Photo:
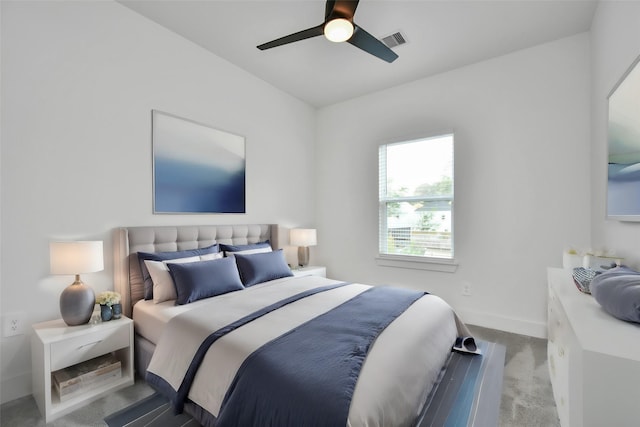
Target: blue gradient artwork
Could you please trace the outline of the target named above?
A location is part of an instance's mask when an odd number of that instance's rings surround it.
[[[640,68],[637,64],[640,58],[633,64],[611,94],[609,98],[608,153],[607,213],[609,218],[633,221],[640,221]]]
[[[246,213],[245,198],[245,141],[243,137],[219,130],[188,120],[154,110],[152,119],[153,123],[153,155],[154,213]]]

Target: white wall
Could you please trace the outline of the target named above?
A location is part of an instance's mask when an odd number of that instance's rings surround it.
[[[591,231],[594,246],[617,251],[618,256],[624,256],[628,264],[637,267],[640,262],[640,222],[622,222],[606,219],[607,147],[607,97],[614,86],[633,62],[640,54],[640,2],[601,1],[595,14],[591,31],[592,103],[591,142],[592,218]]]
[[[59,317],[58,296],[74,278],[49,276],[48,243],[50,239],[103,239],[105,243],[105,271],[82,276],[98,292],[112,288],[111,229],[126,225],[272,223],[295,226],[314,223],[314,196],[309,190],[314,183],[313,143],[315,136],[315,110],[199,47],[145,19],[115,2],[1,2],[2,12],[2,169],[2,212],[1,313],[24,313],[27,324]],[[247,174],[247,215],[152,215],[151,109],[158,109],[246,136]],[[1,402],[31,393],[29,335],[8,338],[2,338],[0,373]]]
[[[562,252],[567,245],[589,245],[590,204],[589,131],[590,107],[589,36],[585,33],[490,60],[395,88],[324,108],[318,112],[317,165],[318,258],[328,266],[330,275],[344,280],[380,284],[396,284],[430,291],[443,297],[470,323],[544,337],[546,324],[546,266],[561,266]],[[377,266],[373,258],[377,255],[378,191],[377,151],[378,144],[451,131],[455,131],[455,256],[460,266],[454,274]],[[472,296],[462,297],[461,292],[464,283],[472,284]]]

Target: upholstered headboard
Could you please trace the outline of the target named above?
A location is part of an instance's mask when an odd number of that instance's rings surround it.
[[[201,248],[217,243],[234,244],[238,245],[270,240],[272,248],[279,248],[278,239],[278,226],[271,224],[257,224],[253,225],[211,225],[189,226],[147,226],[120,228],[114,229],[114,289],[121,294],[123,310],[126,316],[131,317],[133,305],[144,296],[144,284],[137,256],[137,251],[150,252],[174,251]]]

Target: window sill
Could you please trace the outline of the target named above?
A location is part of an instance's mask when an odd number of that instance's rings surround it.
[[[402,256],[384,255],[379,255],[376,259],[376,263],[381,266],[390,267],[410,269],[414,269],[453,273],[457,270],[458,264],[455,259],[448,259],[438,258]]]

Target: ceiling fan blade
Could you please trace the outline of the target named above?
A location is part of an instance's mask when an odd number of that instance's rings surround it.
[[[352,20],[359,2],[359,0],[328,0],[326,3],[325,17],[325,21],[329,21],[330,19],[338,17],[347,19]]]
[[[274,40],[257,46],[257,49],[264,50],[283,45],[318,36],[323,34],[324,23],[321,25],[297,32]]]
[[[376,38],[354,23],[354,32],[352,37],[347,41],[351,44],[385,61],[391,63],[399,56],[394,52],[381,41]]]

